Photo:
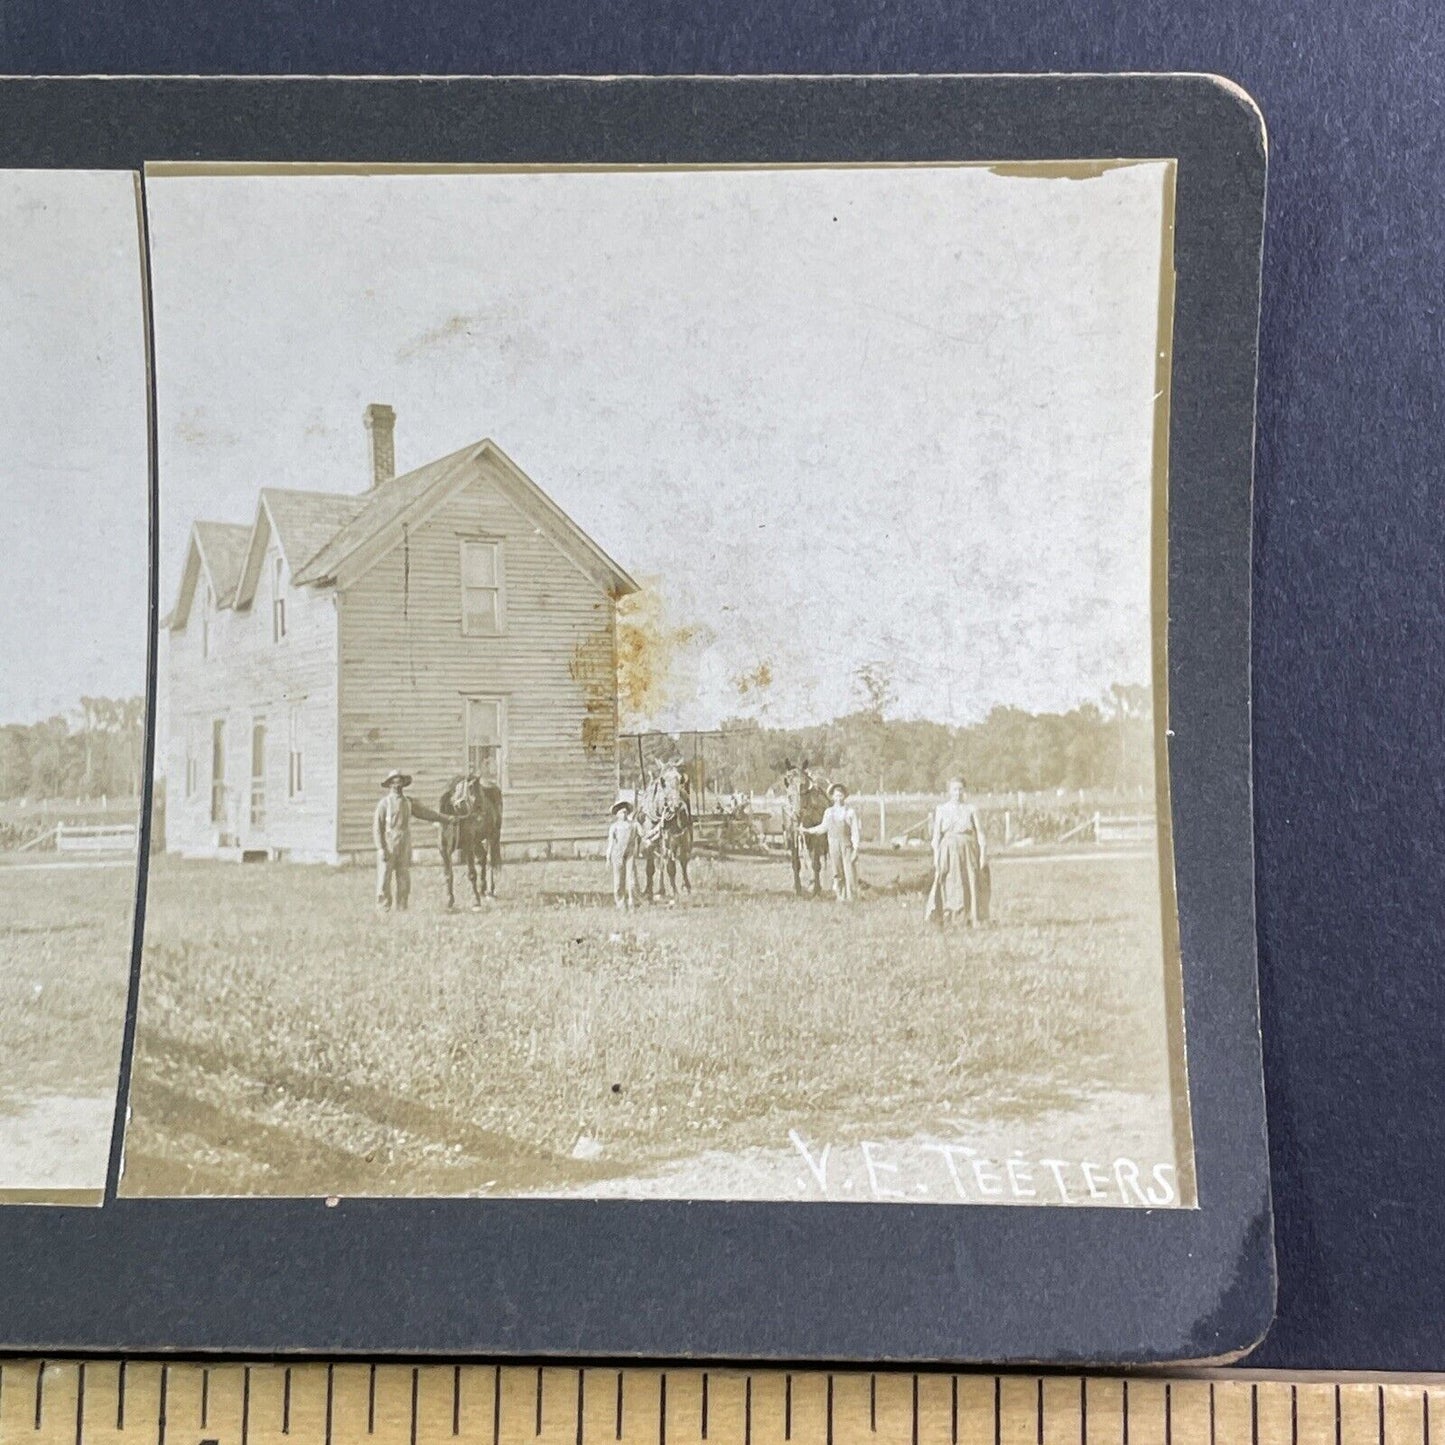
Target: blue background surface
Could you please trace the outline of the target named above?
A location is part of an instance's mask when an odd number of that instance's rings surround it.
[[[1445,284],[1445,7],[1419,2],[1268,5],[1254,0],[1107,0],[1068,4],[744,0],[709,11],[681,4],[556,2],[505,9],[448,0],[212,5],[170,0],[139,6],[0,0],[0,69],[10,73],[594,73],[1203,70],[1230,76],[1257,97],[1270,128],[1271,172],[1261,343],[1254,584],[1256,797],[1262,1000],[1280,1279],[1278,1323],[1251,1364],[1344,1368],[1445,1368],[1445,971],[1438,956],[1445,925],[1445,543],[1445,345],[1441,345]]]

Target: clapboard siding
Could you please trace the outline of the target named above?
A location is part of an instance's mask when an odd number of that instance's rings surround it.
[[[333,588],[295,588],[283,577],[287,614],[286,637],[273,641],[269,557],[253,605],[245,611],[219,610],[212,616],[210,656],[203,656],[201,607],[192,608],[185,627],[171,633],[169,652],[170,735],[166,764],[166,845],[168,852],[208,856],[224,846],[279,852],[299,859],[328,859],[336,857],[338,627]],[[220,828],[211,820],[212,724],[223,717],[226,724],[226,821]],[[266,720],[264,816],[255,824],[251,815],[252,727],[258,716]],[[290,728],[295,708],[302,745],[302,794],[290,797]],[[187,795],[187,751],[195,753],[195,787]]]
[[[382,776],[394,765],[414,775],[413,795],[434,806],[446,784],[465,763],[465,697],[492,695],[506,700],[505,841],[509,843],[601,837],[616,784],[615,607],[613,599],[505,497],[480,464],[475,479],[338,595],[340,650],[340,848],[347,853],[369,849],[371,820]],[[470,535],[501,542],[504,621],[500,637],[463,635],[459,542]]]

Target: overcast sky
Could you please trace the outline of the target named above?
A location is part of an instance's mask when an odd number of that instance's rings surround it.
[[[896,678],[895,714],[967,723],[999,702],[1055,710],[1149,676],[1149,505],[1164,165],[1136,163],[1086,179],[1023,178],[974,167],[487,175],[153,177],[149,183],[157,333],[163,607],[171,603],[192,518],[250,521],[260,485],[360,491],[368,474],[362,408],[374,400],[395,406],[401,471],[489,435],[632,575],[659,587],[671,622],[701,628],[658,723],[703,726],[743,713],[780,725],[825,720],[857,705],[856,669],[884,659]],[[737,682],[763,664],[773,683],[743,694]]]
[[[124,172],[0,171],[0,453],[9,536],[0,584],[5,643],[0,668],[0,722],[26,722],[73,710],[82,695],[133,696],[145,690],[149,494],[146,447],[146,388],[139,237],[134,179]]]

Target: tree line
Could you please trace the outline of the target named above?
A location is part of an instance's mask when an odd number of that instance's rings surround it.
[[[35,723],[0,725],[0,799],[96,799],[104,797],[135,797],[141,793],[144,752],[145,702],[143,697],[117,698],[85,697],[74,716],[60,715]]]
[[[887,717],[887,685],[876,675],[861,682],[868,700],[855,712],[819,726],[786,729],[765,727],[750,719],[732,719],[721,725],[725,736],[708,742],[709,766],[715,785],[729,790],[763,792],[776,784],[785,765],[806,760],[819,775],[843,780],[856,792],[939,792],[949,777],[961,774],[971,792],[992,793],[1092,789],[1128,791],[1152,788],[1154,779],[1152,706],[1148,687],[1117,683],[1100,702],[1086,702],[1066,712],[1036,713],[1015,707],[997,706],[981,721],[965,726]]]

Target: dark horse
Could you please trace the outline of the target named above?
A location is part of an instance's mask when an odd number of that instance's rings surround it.
[[[650,903],[653,897],[655,878],[659,893],[665,896],[669,888],[673,898],[678,897],[677,880],[680,871],[683,889],[690,895],[691,889],[688,871],[693,841],[693,826],[686,773],[675,763],[669,765],[643,789],[638,798],[638,813],[643,836],[643,857],[645,861],[645,896]]]
[[[445,873],[448,910],[455,907],[453,862],[458,856],[465,864],[476,910],[481,907],[482,896],[495,897],[501,852],[502,796],[499,786],[484,782],[475,773],[456,777],[442,796],[438,808],[440,816],[439,845]]]
[[[802,896],[802,867],[805,854],[810,861],[812,877],[812,897],[820,897],[822,868],[827,852],[827,841],[824,836],[805,833],[804,828],[813,827],[820,823],[828,806],[827,788],[813,780],[805,763],[798,767],[787,765],[783,778],[785,793],[783,816],[785,842],[790,859],[795,894]]]

